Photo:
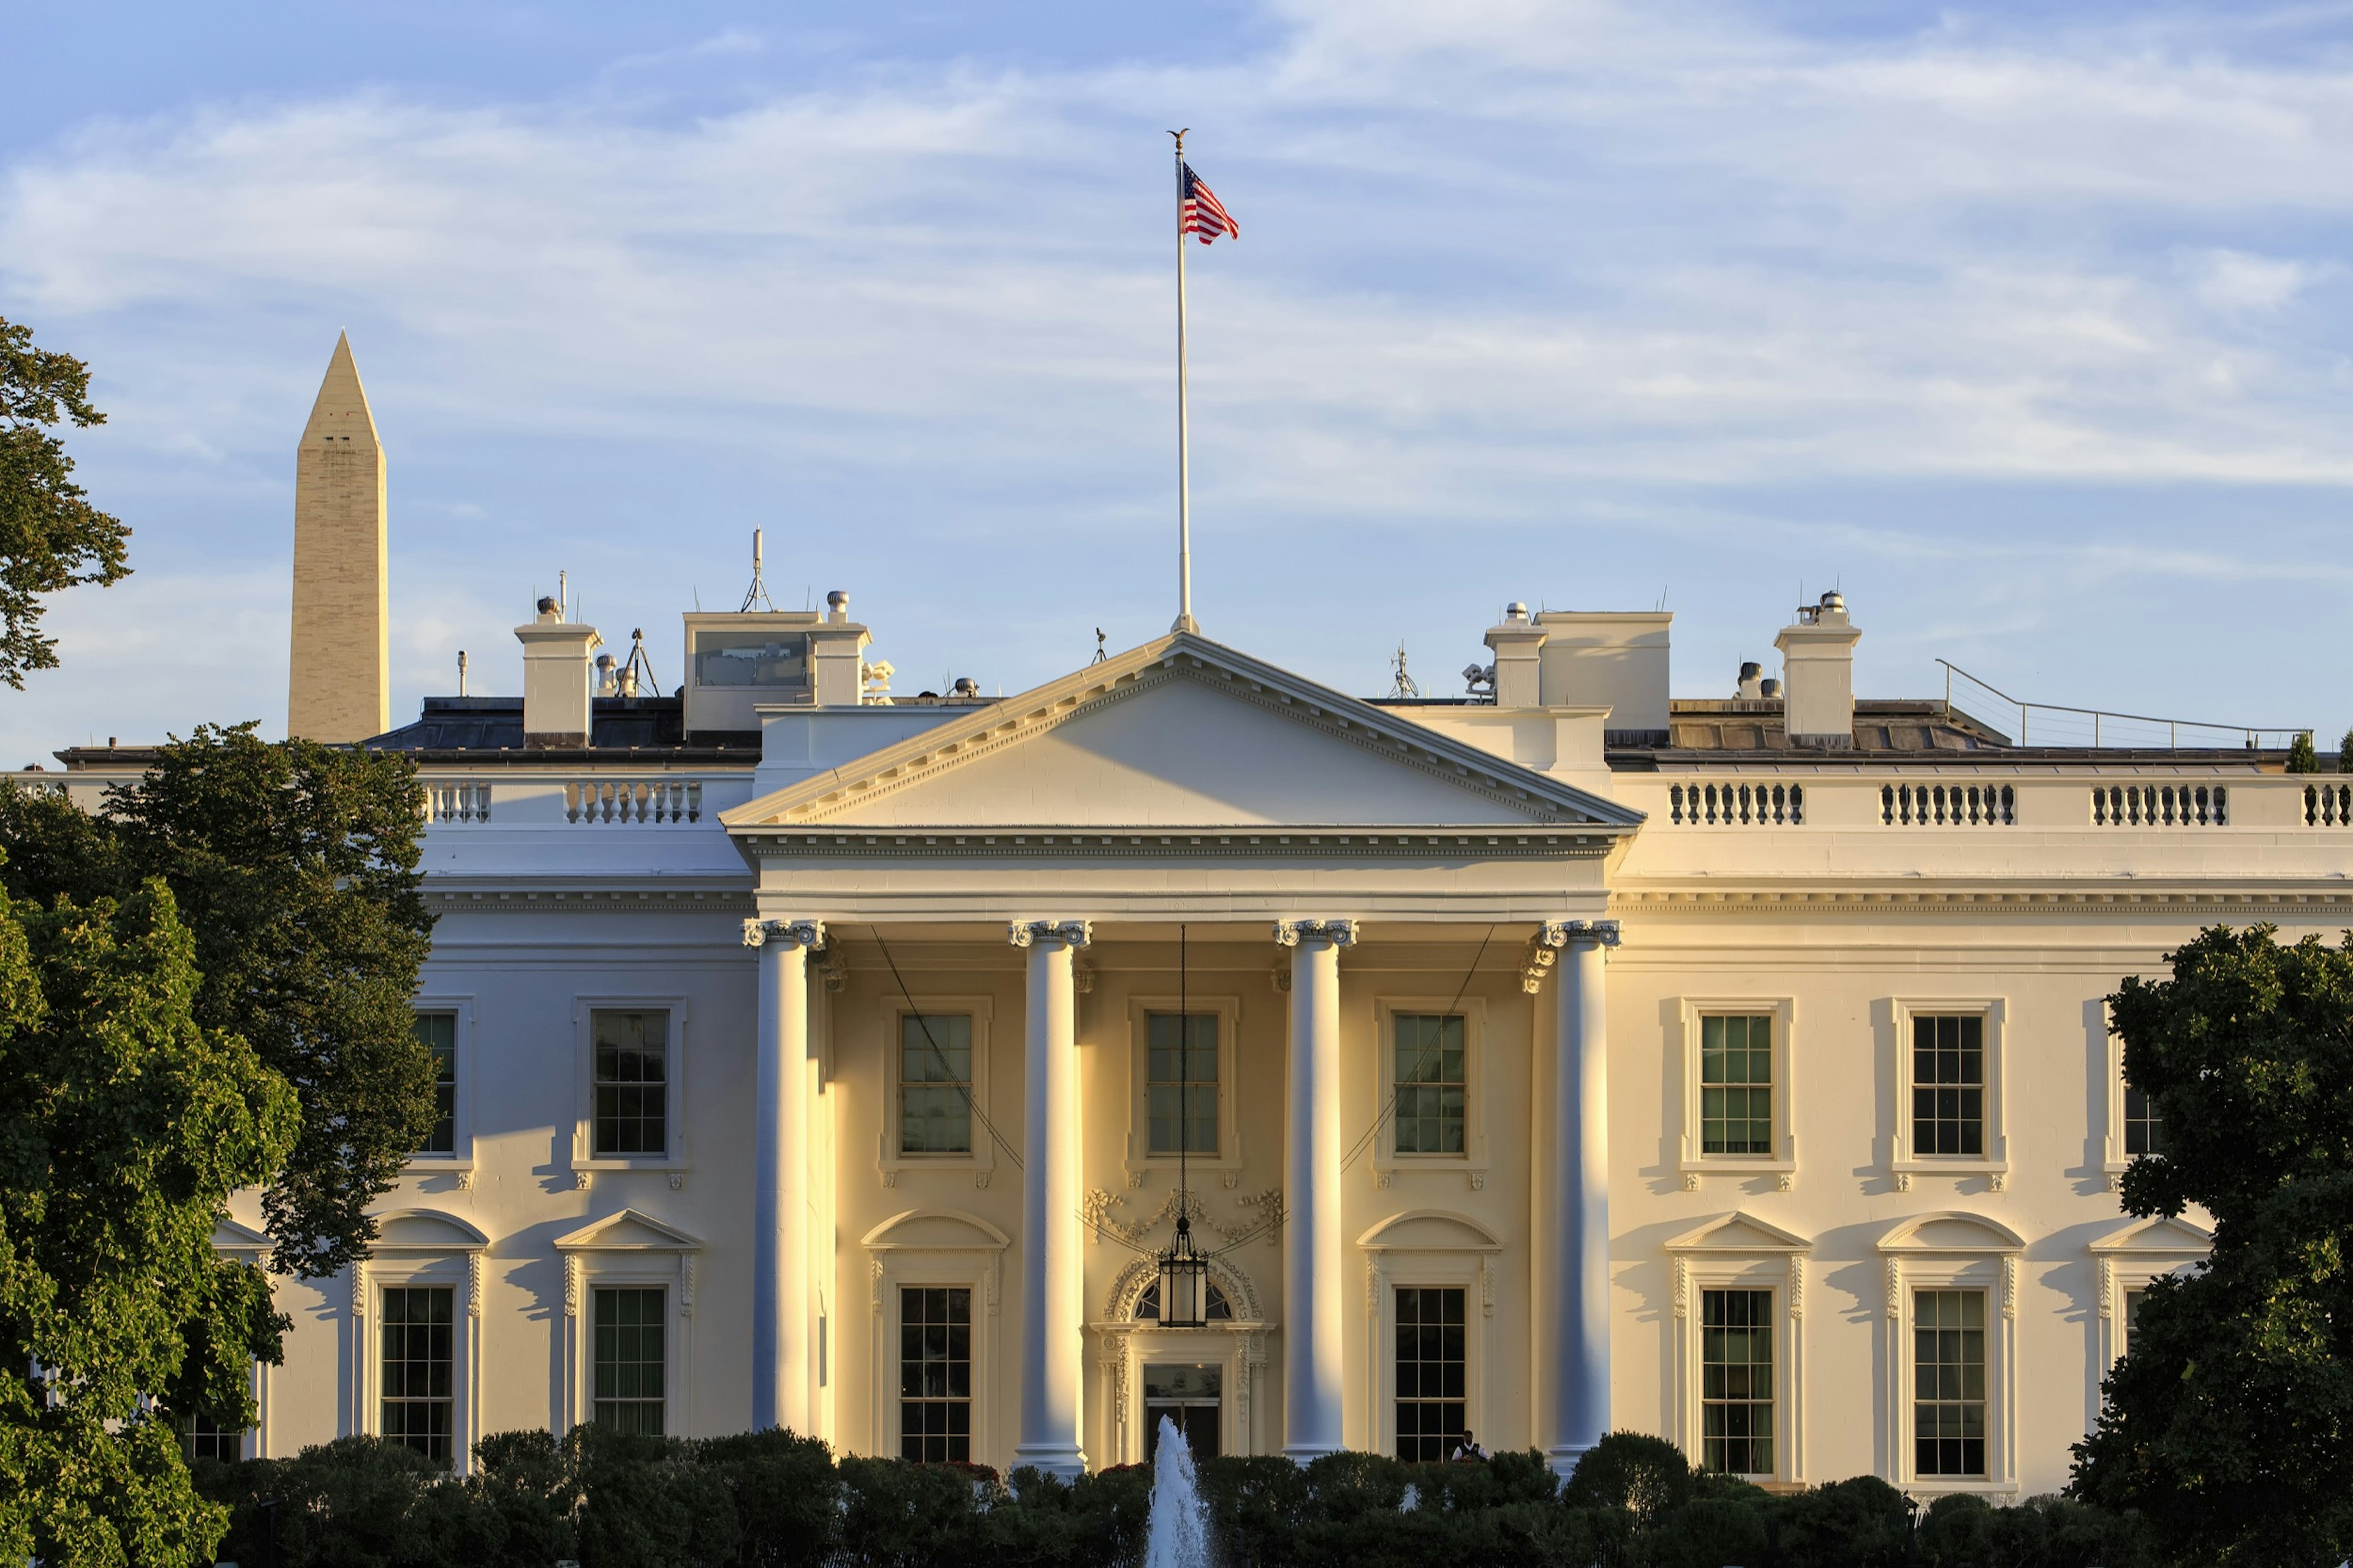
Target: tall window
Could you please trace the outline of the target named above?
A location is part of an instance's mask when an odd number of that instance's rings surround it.
[[[1408,1461],[1445,1459],[1460,1441],[1466,1423],[1466,1368],[1465,1290],[1460,1288],[1400,1287],[1396,1289],[1396,1420],[1398,1458]]]
[[[1147,1015],[1147,1110],[1149,1153],[1173,1155],[1180,1152],[1180,1126],[1183,1152],[1215,1155],[1219,1151],[1219,1016],[1215,1014],[1153,1014]]]
[[[430,1459],[446,1465],[452,1458],[454,1289],[447,1286],[385,1288],[381,1294],[380,1435],[386,1440],[407,1446]]]
[[[1703,1468],[1735,1475],[1770,1475],[1774,1469],[1773,1292],[1768,1289],[1706,1289],[1702,1292]]]
[[[1976,1015],[1914,1016],[1913,1095],[1914,1152],[1919,1155],[1980,1157],[1984,1154],[1984,1018]]]
[[[1461,1015],[1398,1014],[1395,1017],[1395,1150],[1401,1154],[1462,1154],[1465,1151],[1466,1062],[1464,1047],[1465,1021]]]
[[[2137,1327],[2138,1318],[2147,1296],[2145,1289],[2129,1289],[2124,1292],[2124,1314],[2127,1335]]]
[[[594,1342],[593,1386],[595,1422],[624,1431],[660,1436],[665,1432],[665,1290],[659,1288],[596,1288],[592,1304]]]
[[[2127,1084],[2124,1093],[2126,1152],[2127,1156],[2161,1155],[2166,1152],[2163,1124],[2149,1096],[2144,1091]]]
[[[188,1460],[211,1459],[225,1463],[236,1463],[243,1458],[244,1429],[222,1425],[208,1414],[180,1417],[178,1427],[184,1455]]]
[[[1987,1389],[1987,1294],[1976,1289],[1921,1289],[1915,1294],[1915,1470],[1918,1476],[1982,1477],[1986,1472]]]
[[[971,1153],[972,1017],[965,1014],[907,1014],[901,1016],[900,1068],[900,1152],[904,1155]]]
[[[1768,1016],[1708,1016],[1702,1018],[1701,1079],[1702,1153],[1705,1154],[1767,1155],[1773,1153],[1772,1017]]]
[[[901,1405],[902,1459],[917,1462],[969,1461],[970,1456],[971,1377],[971,1290],[965,1288],[904,1287],[901,1288]]]
[[[436,1073],[435,1089],[437,1120],[418,1152],[426,1154],[448,1154],[455,1152],[456,1047],[456,1014],[448,1012],[417,1013],[413,1025],[415,1037],[433,1058]]]
[[[595,1058],[594,1102],[594,1152],[598,1157],[667,1153],[667,1013],[663,1011],[597,1011],[592,1015]]]

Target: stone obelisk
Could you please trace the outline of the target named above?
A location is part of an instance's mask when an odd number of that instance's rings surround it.
[[[301,438],[298,455],[288,734],[324,742],[357,742],[389,731],[386,489],[385,455],[345,334],[340,337]]]

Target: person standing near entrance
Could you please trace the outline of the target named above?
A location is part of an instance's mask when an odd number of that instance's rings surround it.
[[[1474,1434],[1466,1428],[1461,1435],[1460,1440],[1449,1456],[1450,1460],[1484,1462],[1488,1457],[1476,1442]]]

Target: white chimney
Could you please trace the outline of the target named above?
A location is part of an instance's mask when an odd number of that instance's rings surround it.
[[[828,594],[825,620],[808,632],[809,664],[813,701],[819,706],[857,706],[864,700],[863,654],[871,640],[867,627],[849,620],[849,594],[838,589]]]
[[[1485,633],[1484,643],[1494,653],[1493,691],[1494,703],[1499,709],[1533,708],[1540,705],[1540,655],[1548,634],[1531,620],[1525,602],[1513,602],[1506,609],[1504,621]]]
[[[1816,605],[1799,608],[1797,622],[1779,632],[1775,645],[1783,656],[1786,727],[1790,739],[1798,744],[1838,749],[1852,746],[1854,703],[1852,682],[1853,650],[1861,634],[1851,623],[1842,595],[1834,591],[1823,594]]]
[[[524,741],[527,749],[586,747],[592,731],[590,697],[591,658],[602,641],[594,626],[564,621],[556,599],[542,598],[534,622],[513,628],[524,650]]]

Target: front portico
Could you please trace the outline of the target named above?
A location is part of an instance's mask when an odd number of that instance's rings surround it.
[[[892,1039],[853,1064],[838,1010],[831,1063],[811,1060],[812,1011],[837,1005],[810,978],[813,948],[872,1016],[921,1014],[925,994],[1013,983],[1022,1048],[995,1048],[993,1088],[968,1088],[974,1129],[1021,1183],[1005,1344],[1018,1363],[971,1380],[1018,1393],[1018,1410],[974,1413],[980,1451],[1062,1472],[1141,1455],[1134,1342],[1176,1333],[1088,1314],[1158,1241],[1149,1225],[1101,1223],[1133,1195],[1166,1209],[1173,1173],[1134,1156],[1133,1009],[1090,1000],[1176,994],[1177,932],[1187,937],[1188,1013],[1223,1005],[1238,1033],[1229,1117],[1274,1124],[1237,1160],[1194,1173],[1196,1203],[1229,1219],[1241,1192],[1282,1215],[1230,1258],[1255,1280],[1248,1328],[1219,1330],[1229,1441],[1298,1458],[1381,1442],[1390,1426],[1349,1349],[1383,1319],[1353,1310],[1351,1237],[1416,1205],[1410,1184],[1468,1180],[1472,1201],[1515,1212],[1493,1232],[1533,1236],[1532,1256],[1493,1259],[1472,1309],[1491,1319],[1499,1279],[1542,1392],[1525,1414],[1526,1436],[1567,1465],[1609,1426],[1607,1140],[1601,952],[1614,941],[1603,868],[1640,814],[1194,636],[1180,633],[1020,696],[955,715],[860,759],[825,768],[786,763],[797,713],[770,709],[766,791],[722,819],[755,872],[761,995],[757,1237],[776,1252],[754,1269],[755,1394],[764,1422],[824,1428],[830,1375],[817,1302],[843,1300],[869,1194],[856,1191],[857,1149],[892,1146],[894,1110],[869,1085]],[[1460,994],[1495,991],[1478,1048],[1489,1114],[1529,1118],[1515,1191],[1481,1170],[1376,1177],[1364,1151],[1387,1119],[1369,1065],[1382,996]],[[882,1160],[880,1183],[988,1184],[971,1163]],[[877,1264],[870,1331],[877,1346],[894,1330]],[[892,1434],[834,1430],[852,1446],[892,1452]],[[1089,1409],[1087,1366],[1119,1360],[1118,1383],[1098,1376]],[[1491,1331],[1485,1354],[1519,1359]]]

